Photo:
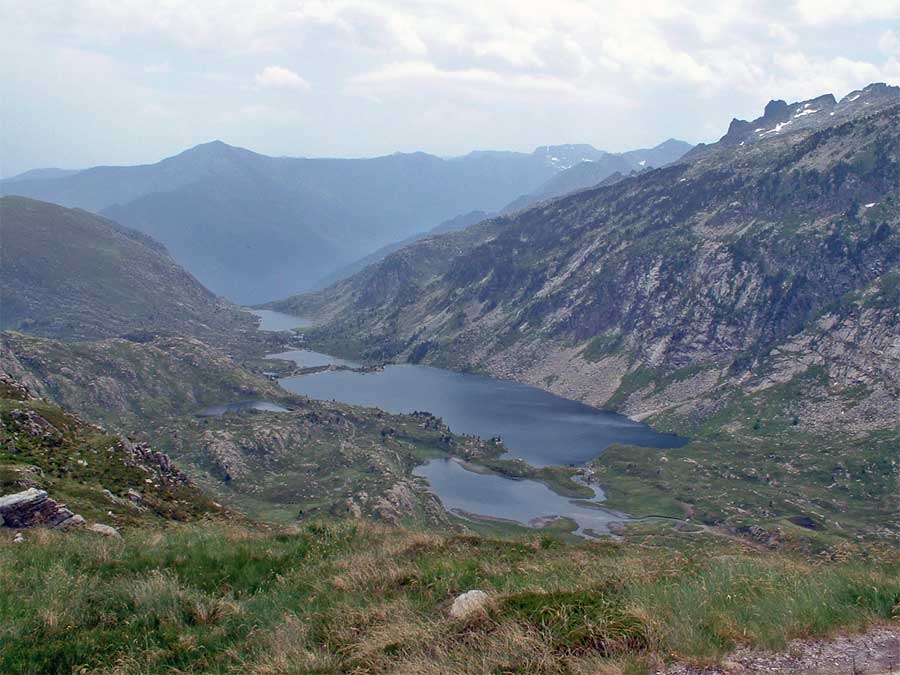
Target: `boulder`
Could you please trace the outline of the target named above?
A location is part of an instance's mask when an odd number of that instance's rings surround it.
[[[72,518],[75,514],[64,506],[49,497],[46,491],[34,487],[21,492],[0,497],[0,525],[12,528],[21,528],[41,525],[56,526]]]
[[[81,515],[75,514],[67,519],[59,523],[56,527],[57,529],[66,530],[73,529],[85,525],[85,519]]]
[[[456,597],[449,611],[450,618],[459,619],[465,618],[478,611],[483,609],[489,600],[489,596],[483,591],[477,590],[471,590]]]
[[[93,532],[106,536],[117,538],[121,538],[119,531],[115,528],[104,524],[94,523],[89,526],[88,529]]]

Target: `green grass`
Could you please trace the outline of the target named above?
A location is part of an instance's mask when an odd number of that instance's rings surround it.
[[[777,648],[792,638],[825,636],[839,629],[855,630],[892,618],[900,601],[900,562],[896,553],[873,549],[851,562],[822,563],[787,554],[751,552],[737,543],[668,531],[664,546],[654,547],[641,527],[621,543],[602,542],[570,544],[540,535],[503,541],[475,536],[448,536],[347,521],[313,523],[286,532],[210,523],[128,533],[123,541],[101,539],[88,533],[27,532],[24,545],[0,539],[0,672],[31,673],[104,672],[141,673],[519,672],[523,673],[594,672],[647,672],[652,664],[673,656],[711,663],[740,644]],[[485,612],[461,621],[449,619],[446,610],[453,597],[474,587],[487,591],[492,599]]]
[[[818,534],[789,525],[787,534],[807,534],[813,547],[849,536],[879,538],[899,529],[898,510],[896,452],[898,438],[896,433],[873,434],[855,441],[793,433],[786,438],[781,435],[761,438],[724,435],[697,439],[680,448],[658,449],[613,445],[591,464],[607,495],[606,506],[635,516],[658,515],[690,517],[697,521],[731,527],[758,525],[774,529],[785,529],[787,518],[807,517],[818,523]]]
[[[170,520],[192,520],[219,512],[206,495],[193,485],[163,474],[152,462],[140,462],[124,450],[119,437],[101,430],[67,414],[56,406],[45,402],[0,398],[0,495],[35,487],[47,490],[51,497],[85,518],[118,525],[137,525]],[[40,422],[51,426],[41,428],[42,435],[31,434],[28,424],[20,421],[27,414],[35,415]],[[124,496],[130,491],[140,497],[139,506]],[[8,391],[0,394],[10,396]]]

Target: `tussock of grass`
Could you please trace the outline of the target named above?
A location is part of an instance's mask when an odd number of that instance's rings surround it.
[[[860,629],[896,615],[900,604],[900,559],[895,552],[827,563],[786,554],[750,552],[737,543],[672,535],[664,548],[644,542],[548,544],[539,538],[504,542],[472,536],[442,536],[360,523],[314,523],[296,530],[270,533],[221,524],[185,525],[161,531],[126,533],[124,541],[101,540],[89,533],[30,532],[26,544],[0,543],[0,672],[197,673],[453,673],[457,672],[580,673],[641,673],[670,655],[702,663],[714,661],[740,644],[777,648],[792,638],[825,635],[839,629]],[[456,594],[475,588],[484,589],[492,597],[487,609],[464,620],[450,620],[446,611]]]

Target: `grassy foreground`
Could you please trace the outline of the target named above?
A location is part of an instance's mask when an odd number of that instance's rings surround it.
[[[179,525],[160,530],[134,530],[119,542],[84,534],[29,530],[25,544],[0,543],[0,672],[193,673],[453,673],[641,673],[670,658],[709,663],[740,644],[777,648],[794,637],[826,635],[838,629],[862,629],[873,622],[892,620],[900,610],[900,559],[894,552],[854,554],[851,562],[809,560],[782,553],[756,552],[737,542],[671,532],[662,537],[632,532],[624,542],[565,544],[548,537],[505,542],[472,536],[443,536],[352,521],[310,524],[291,531],[268,532],[221,524]],[[447,609],[454,596],[477,587],[492,595],[487,610],[464,621],[448,619]]]

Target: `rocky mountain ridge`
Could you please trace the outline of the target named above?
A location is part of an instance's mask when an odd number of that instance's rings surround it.
[[[896,105],[900,99],[900,87],[874,82],[862,89],[851,92],[838,101],[833,94],[826,94],[807,100],[788,104],[782,100],[771,100],[765,107],[763,115],[750,122],[738,119],[733,119],[726,134],[719,141],[719,145],[739,145],[764,139],[769,136],[799,130],[817,130],[843,122],[861,114],[871,114],[886,107]]]
[[[900,90],[872,84],[825,124],[801,126],[742,144],[732,137],[692,152],[683,163],[546,203],[515,215],[484,222],[461,233],[420,241],[353,277],[321,292],[276,304],[276,308],[318,318],[321,327],[312,336],[324,346],[375,359],[414,360],[517,379],[596,405],[613,407],[637,417],[659,419],[676,413],[683,419],[706,419],[730,400],[767,389],[767,383],[808,379],[802,423],[841,426],[834,410],[862,420],[855,429],[894,428],[899,384],[897,287],[900,257],[900,107],[887,105]],[[796,353],[815,348],[815,356],[799,358]],[[788,111],[809,109],[805,102],[788,107]],[[865,96],[881,102],[866,106]]]

